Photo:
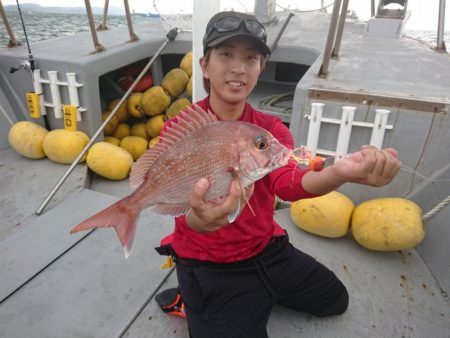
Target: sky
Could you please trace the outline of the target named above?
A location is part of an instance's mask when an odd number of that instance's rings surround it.
[[[408,21],[406,27],[407,29],[428,30],[437,30],[437,20],[438,16],[439,0],[408,0],[408,10],[411,11],[411,16]],[[192,1],[168,0],[129,0],[130,9],[140,13],[155,12],[153,2],[155,2],[157,7],[161,14],[174,13],[192,13]],[[36,3],[45,6],[53,6],[84,7],[84,0],[20,0],[19,3]],[[297,8],[303,10],[308,10],[320,7],[321,0],[277,0],[277,3],[286,8],[291,3],[290,8]],[[253,11],[254,0],[221,0],[221,9],[233,9],[239,11]],[[365,20],[370,17],[370,0],[350,0],[349,5],[349,9],[356,10],[358,17]],[[450,30],[450,1],[447,1],[446,8],[445,31]],[[91,7],[103,7],[105,0],[91,0]],[[109,0],[109,6],[123,7],[123,0]],[[2,0],[3,5],[16,4],[16,0]],[[325,5],[329,4],[334,0],[324,0]],[[379,1],[375,0],[376,6]],[[281,10],[278,6],[277,10]]]

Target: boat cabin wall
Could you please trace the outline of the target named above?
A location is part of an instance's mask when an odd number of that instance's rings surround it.
[[[312,99],[309,94],[309,89],[297,88],[294,104],[294,110],[299,113],[299,118],[291,123],[291,130],[295,128],[295,146],[306,146],[309,132],[310,120],[306,117],[311,114],[311,103],[317,102],[324,104],[323,117],[340,121],[342,117],[343,106],[351,106],[356,107],[354,121],[369,123],[374,123],[376,115],[376,110],[380,108],[390,110],[386,124],[393,128],[385,130],[382,146],[384,148],[391,147],[396,149],[402,162],[402,168],[396,178],[387,186],[380,188],[375,188],[352,184],[345,185],[340,189],[350,196],[356,204],[371,199],[390,196],[401,197],[409,196],[424,185],[439,183],[433,181],[435,176],[450,163],[450,140],[448,136],[450,129],[450,121],[448,113],[418,111],[392,107],[384,107],[353,103]],[[318,148],[332,152],[336,151],[341,125],[321,122],[318,140]],[[370,144],[373,127],[352,126],[347,153],[355,152],[365,145]],[[428,198],[427,203],[435,204],[439,202],[439,197],[435,195]],[[447,181],[445,184],[438,184],[443,190],[446,185],[448,193],[450,190],[450,186]]]
[[[311,103],[324,103],[322,118],[341,120],[344,105],[356,107],[354,121],[370,123],[375,121],[376,110],[381,108],[390,110],[387,122],[392,128],[385,131],[382,147],[394,147],[398,152],[403,165],[395,179],[385,187],[371,187],[363,185],[347,183],[338,190],[345,194],[357,205],[365,201],[386,197],[400,197],[410,199],[419,205],[425,214],[449,196],[450,192],[450,115],[448,111],[404,109],[398,106],[377,106],[361,102],[357,103],[344,100],[326,100],[315,97],[308,81],[308,74],[318,70],[315,64],[308,71],[305,78],[296,86],[293,111],[290,128],[294,136],[296,146],[307,145],[310,121],[307,117],[311,112]],[[450,278],[448,258],[448,242],[450,238],[450,230],[448,226],[449,206],[447,206],[433,219],[425,224],[426,237],[417,249],[430,268],[445,293],[450,291]],[[318,140],[318,148],[332,152],[336,150],[341,125],[321,122]],[[358,151],[362,145],[369,144],[373,127],[364,127],[352,126],[347,153]]]
[[[99,89],[101,105],[101,111],[104,112],[111,101],[122,98],[128,88],[124,84],[121,88],[120,81],[127,77],[128,77],[128,85],[135,78],[137,73],[141,71],[149,61],[151,57],[146,58],[113,70],[99,77]],[[181,60],[190,49],[180,49],[182,50],[171,51],[161,54],[154,62],[149,71],[151,75],[153,86],[161,85],[163,77],[171,70],[175,68],[179,68]]]
[[[74,63],[59,59],[55,60],[50,59],[36,58],[36,65],[40,72],[42,80],[48,80],[48,71],[57,71],[58,81],[67,82],[66,73],[76,73],[76,81],[80,86],[77,91],[80,107],[86,111],[81,111],[81,121],[77,121],[77,129],[82,131],[92,136],[102,123],[101,114],[110,100],[121,97],[125,93],[117,84],[117,77],[123,69],[138,62],[147,62],[161,45],[161,41],[156,39],[146,43],[145,47],[122,49],[118,51],[104,51],[102,57],[95,56],[89,57],[84,62]],[[11,53],[0,58],[0,77],[1,81],[0,94],[0,104],[10,115],[13,121],[31,120],[45,127],[44,117],[33,119],[29,117],[25,93],[34,91],[31,72],[21,69],[13,74],[9,74],[9,68],[18,65],[20,60],[24,59],[23,53]],[[177,65],[186,52],[191,49],[191,42],[187,40],[179,40],[168,45],[152,66],[151,71],[153,76],[154,84],[160,84],[163,77],[170,67]],[[46,102],[46,117],[49,128],[54,129],[64,128],[63,118],[55,116],[54,108],[52,106],[52,92],[48,83],[42,84],[44,101]],[[1,127],[0,148],[8,147],[7,134],[10,125],[5,118],[0,116]],[[59,86],[61,104],[70,104],[69,92],[67,86]]]

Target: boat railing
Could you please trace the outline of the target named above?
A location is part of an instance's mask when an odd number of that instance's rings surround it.
[[[87,13],[90,29],[95,49],[95,53],[104,51],[105,49],[103,45],[99,41],[97,33],[95,26],[93,14],[90,2],[90,0],[85,0],[85,6]],[[134,32],[129,6],[128,0],[124,0],[124,5],[129,33],[130,38],[130,42],[138,41],[139,39],[137,35]],[[106,30],[107,26],[106,24],[109,0],[105,0],[103,11],[103,15],[102,24],[96,29],[101,30]]]
[[[445,43],[443,38],[444,34],[445,22],[445,0],[440,0],[439,3],[438,25],[437,38],[437,50],[442,51],[446,51],[446,48]]]
[[[341,0],[335,0],[333,7],[327,39],[323,55],[323,59],[322,64],[319,71],[318,76],[322,77],[326,77],[328,74],[328,70],[329,64],[331,57],[336,58],[338,57],[340,45],[342,38],[347,12],[348,4],[349,0],[343,0],[343,4]],[[338,22],[338,17],[339,19],[339,25]]]
[[[3,6],[1,0],[0,1],[0,13],[2,17],[4,24],[10,39],[8,43],[8,47],[14,47],[22,45],[17,40],[15,37],[12,27],[9,21]]]

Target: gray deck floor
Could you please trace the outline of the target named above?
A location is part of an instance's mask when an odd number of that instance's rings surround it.
[[[127,181],[106,184],[100,180],[94,180],[90,186],[101,192],[84,189],[69,193],[66,198],[39,217],[27,218],[21,227],[16,228],[0,239],[0,337],[187,337],[186,321],[165,315],[157,307],[152,297],[156,291],[177,285],[175,272],[164,282],[168,272],[159,267],[165,260],[153,250],[161,238],[173,230],[173,220],[144,211],[141,217],[132,254],[126,261],[113,229],[103,229],[70,235],[69,230],[81,220],[100,210],[128,192]],[[321,319],[276,307],[271,315],[268,327],[269,337],[450,337],[450,308],[449,301],[416,250],[390,253],[370,252],[357,245],[351,237],[333,240],[315,237],[296,228],[290,220],[288,208],[277,212],[276,217],[279,223],[288,230],[292,244],[315,257],[335,272],[348,288],[351,297],[349,310],[343,316]]]
[[[276,218],[289,232],[291,242],[323,263],[335,272],[348,288],[350,295],[350,307],[344,315],[330,318],[315,318],[311,316],[297,313],[279,306],[275,308],[270,318],[268,326],[269,337],[418,337],[450,337],[450,307],[448,299],[441,291],[427,267],[415,250],[391,253],[381,253],[366,251],[350,238],[331,240],[317,237],[299,230],[290,220],[288,208],[277,212]],[[123,337],[186,337],[186,323],[182,319],[163,315],[153,300],[143,311]],[[175,272],[161,289],[176,286],[176,275]]]

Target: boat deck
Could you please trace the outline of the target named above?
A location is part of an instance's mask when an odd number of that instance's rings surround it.
[[[66,190],[57,194],[58,199],[40,216],[31,216],[41,200],[67,167],[55,164],[47,160],[31,161],[24,159],[7,149],[0,152],[0,172],[2,193],[0,252],[0,337],[188,337],[186,321],[180,318],[168,316],[161,312],[153,299],[155,293],[177,284],[175,272],[160,269],[164,259],[153,250],[161,238],[173,230],[173,218],[160,216],[145,210],[141,217],[132,254],[126,259],[114,232],[108,228],[70,235],[69,231],[75,225],[129,192],[127,181],[112,182],[93,177],[89,190],[80,186],[85,166],[81,166],[65,186]],[[280,307],[275,308],[270,318],[268,329],[269,337],[450,337],[450,305],[447,297],[416,250],[386,253],[368,251],[359,246],[350,236],[335,240],[320,238],[301,231],[291,222],[288,209],[277,210],[276,219],[288,231],[293,244],[322,262],[336,273],[350,291],[350,307],[343,316],[319,319]],[[11,170],[20,171],[21,180],[3,179]],[[21,219],[21,226],[15,226],[17,216]]]

